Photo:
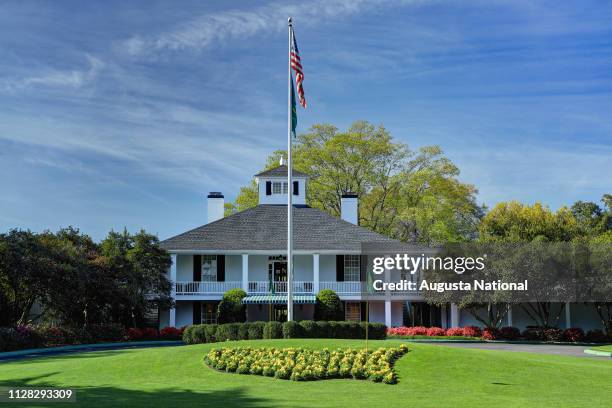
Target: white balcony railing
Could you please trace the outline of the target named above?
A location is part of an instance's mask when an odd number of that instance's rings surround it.
[[[201,281],[190,281],[188,282],[176,282],[176,295],[188,295],[217,294],[222,294],[228,290],[235,288],[240,288],[243,282],[237,281],[211,282]]]
[[[270,282],[266,281],[249,281],[248,286],[248,293],[271,293],[272,291],[270,286]],[[293,281],[293,293],[313,293],[313,281]],[[275,281],[273,283],[274,293],[287,293],[287,281]]]
[[[332,281],[327,281],[325,282],[320,282],[320,289],[330,289],[338,294],[347,295],[359,295],[366,292],[366,282],[354,281],[346,281],[342,282]]]

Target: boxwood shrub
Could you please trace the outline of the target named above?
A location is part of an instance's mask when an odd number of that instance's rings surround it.
[[[294,321],[287,321],[282,324],[282,328],[283,338],[289,339],[296,338],[301,338],[306,337],[304,331],[303,333],[302,327],[298,322]]]
[[[248,327],[248,339],[254,340],[259,339],[264,339],[263,335],[264,329],[266,322],[262,321],[257,321],[255,322],[251,322]]]
[[[280,322],[272,321],[266,323],[263,334],[264,335],[264,339],[278,339],[283,338],[283,334],[282,325]]]

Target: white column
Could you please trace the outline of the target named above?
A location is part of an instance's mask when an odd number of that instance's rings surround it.
[[[176,302],[176,291],[177,269],[177,254],[171,254],[170,278],[171,286],[171,295],[172,299]],[[169,326],[176,327],[176,305],[169,310]]]
[[[242,286],[244,291],[248,293],[248,284],[249,280],[248,275],[249,270],[248,263],[248,259],[249,255],[247,254],[242,254]]]
[[[450,314],[451,320],[451,327],[458,327],[459,325],[459,311],[457,306],[455,303],[451,303],[451,310]]]
[[[570,302],[566,302],[565,307],[565,320],[566,328],[571,328],[571,315]]]
[[[514,326],[513,325],[512,305],[513,304],[510,304],[508,305],[507,316],[507,325],[510,327]]]
[[[447,320],[446,305],[443,305],[440,307],[441,311],[441,327],[444,328],[449,328]]]
[[[388,328],[392,326],[392,316],[391,301],[389,300],[385,300],[385,324]]]
[[[320,282],[320,258],[319,254],[313,254],[313,290],[315,295],[319,292]]]

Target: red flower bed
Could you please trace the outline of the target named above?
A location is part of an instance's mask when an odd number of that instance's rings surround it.
[[[184,327],[180,328],[170,327],[166,327],[162,329],[161,329],[159,333],[160,338],[170,340],[177,340],[182,338],[183,330],[184,332]]]
[[[476,326],[465,326],[467,327],[463,327],[463,335],[469,337],[481,337],[482,333],[482,332],[480,328]]]
[[[463,328],[458,327],[454,327],[446,330],[446,335],[449,336],[464,336],[464,332]]]
[[[584,331],[580,328],[569,328],[564,330],[563,334],[563,338],[565,341],[574,342],[580,342],[584,339],[585,335]]]
[[[390,328],[386,331],[388,335],[407,336],[427,335],[427,331],[428,329],[424,327],[417,326],[415,327],[400,327]]]
[[[499,338],[500,337],[500,333],[499,329],[495,328],[485,328],[482,332],[482,338],[485,340],[495,340]]]
[[[437,336],[445,336],[446,334],[446,330],[443,329],[438,327],[430,327],[432,328],[428,328],[426,334],[428,336],[436,337]]]

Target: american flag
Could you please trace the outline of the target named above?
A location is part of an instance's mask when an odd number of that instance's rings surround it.
[[[295,73],[295,77],[298,96],[300,105],[305,109],[307,105],[304,95],[304,91],[302,83],[304,79],[301,62],[298,49],[294,31],[291,28],[291,36],[292,40],[291,45],[290,56],[291,66]]]

